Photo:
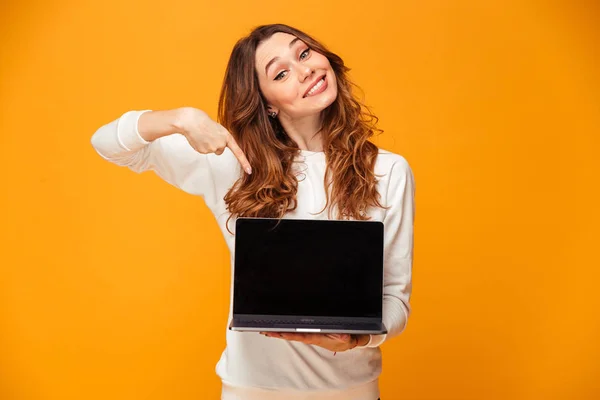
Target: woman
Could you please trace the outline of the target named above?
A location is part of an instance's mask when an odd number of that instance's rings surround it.
[[[374,123],[377,119],[353,96],[343,61],[305,33],[287,25],[262,25],[236,44],[230,57],[219,101],[219,125],[200,110],[190,107],[158,111],[129,111],[97,130],[92,139],[93,146],[102,157],[116,164],[126,166],[137,172],[153,170],[164,180],[191,194],[202,196],[217,220],[233,257],[235,233],[229,220],[240,216],[257,217],[375,220],[384,222],[384,295],[383,318],[389,333],[383,335],[266,334],[226,331],[227,345],[215,369],[223,382],[222,399],[281,399],[376,400],[379,395],[378,378],[381,371],[380,345],[404,330],[410,310],[411,276],[413,244],[414,184],[411,168],[403,157],[377,147],[368,140],[377,129]]]

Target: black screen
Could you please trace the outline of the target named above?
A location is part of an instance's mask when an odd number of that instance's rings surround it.
[[[239,218],[236,223],[234,290],[234,314],[294,315],[354,317],[381,317],[383,262],[383,223],[374,221],[305,220],[254,218]]]

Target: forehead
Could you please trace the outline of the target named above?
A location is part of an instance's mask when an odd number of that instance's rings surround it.
[[[256,65],[259,70],[264,70],[264,66],[273,58],[278,56],[282,56],[286,50],[289,50],[289,44],[296,36],[287,33],[277,32],[270,37],[259,44],[256,50]]]

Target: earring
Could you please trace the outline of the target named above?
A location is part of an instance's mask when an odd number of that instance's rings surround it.
[[[274,111],[273,111],[269,113],[269,115],[271,118],[275,118],[277,115],[278,114]]]

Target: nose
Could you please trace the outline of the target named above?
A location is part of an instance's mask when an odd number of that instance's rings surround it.
[[[314,70],[313,68],[307,65],[304,65],[300,66],[300,71],[299,76],[301,81],[303,82],[313,74]]]

